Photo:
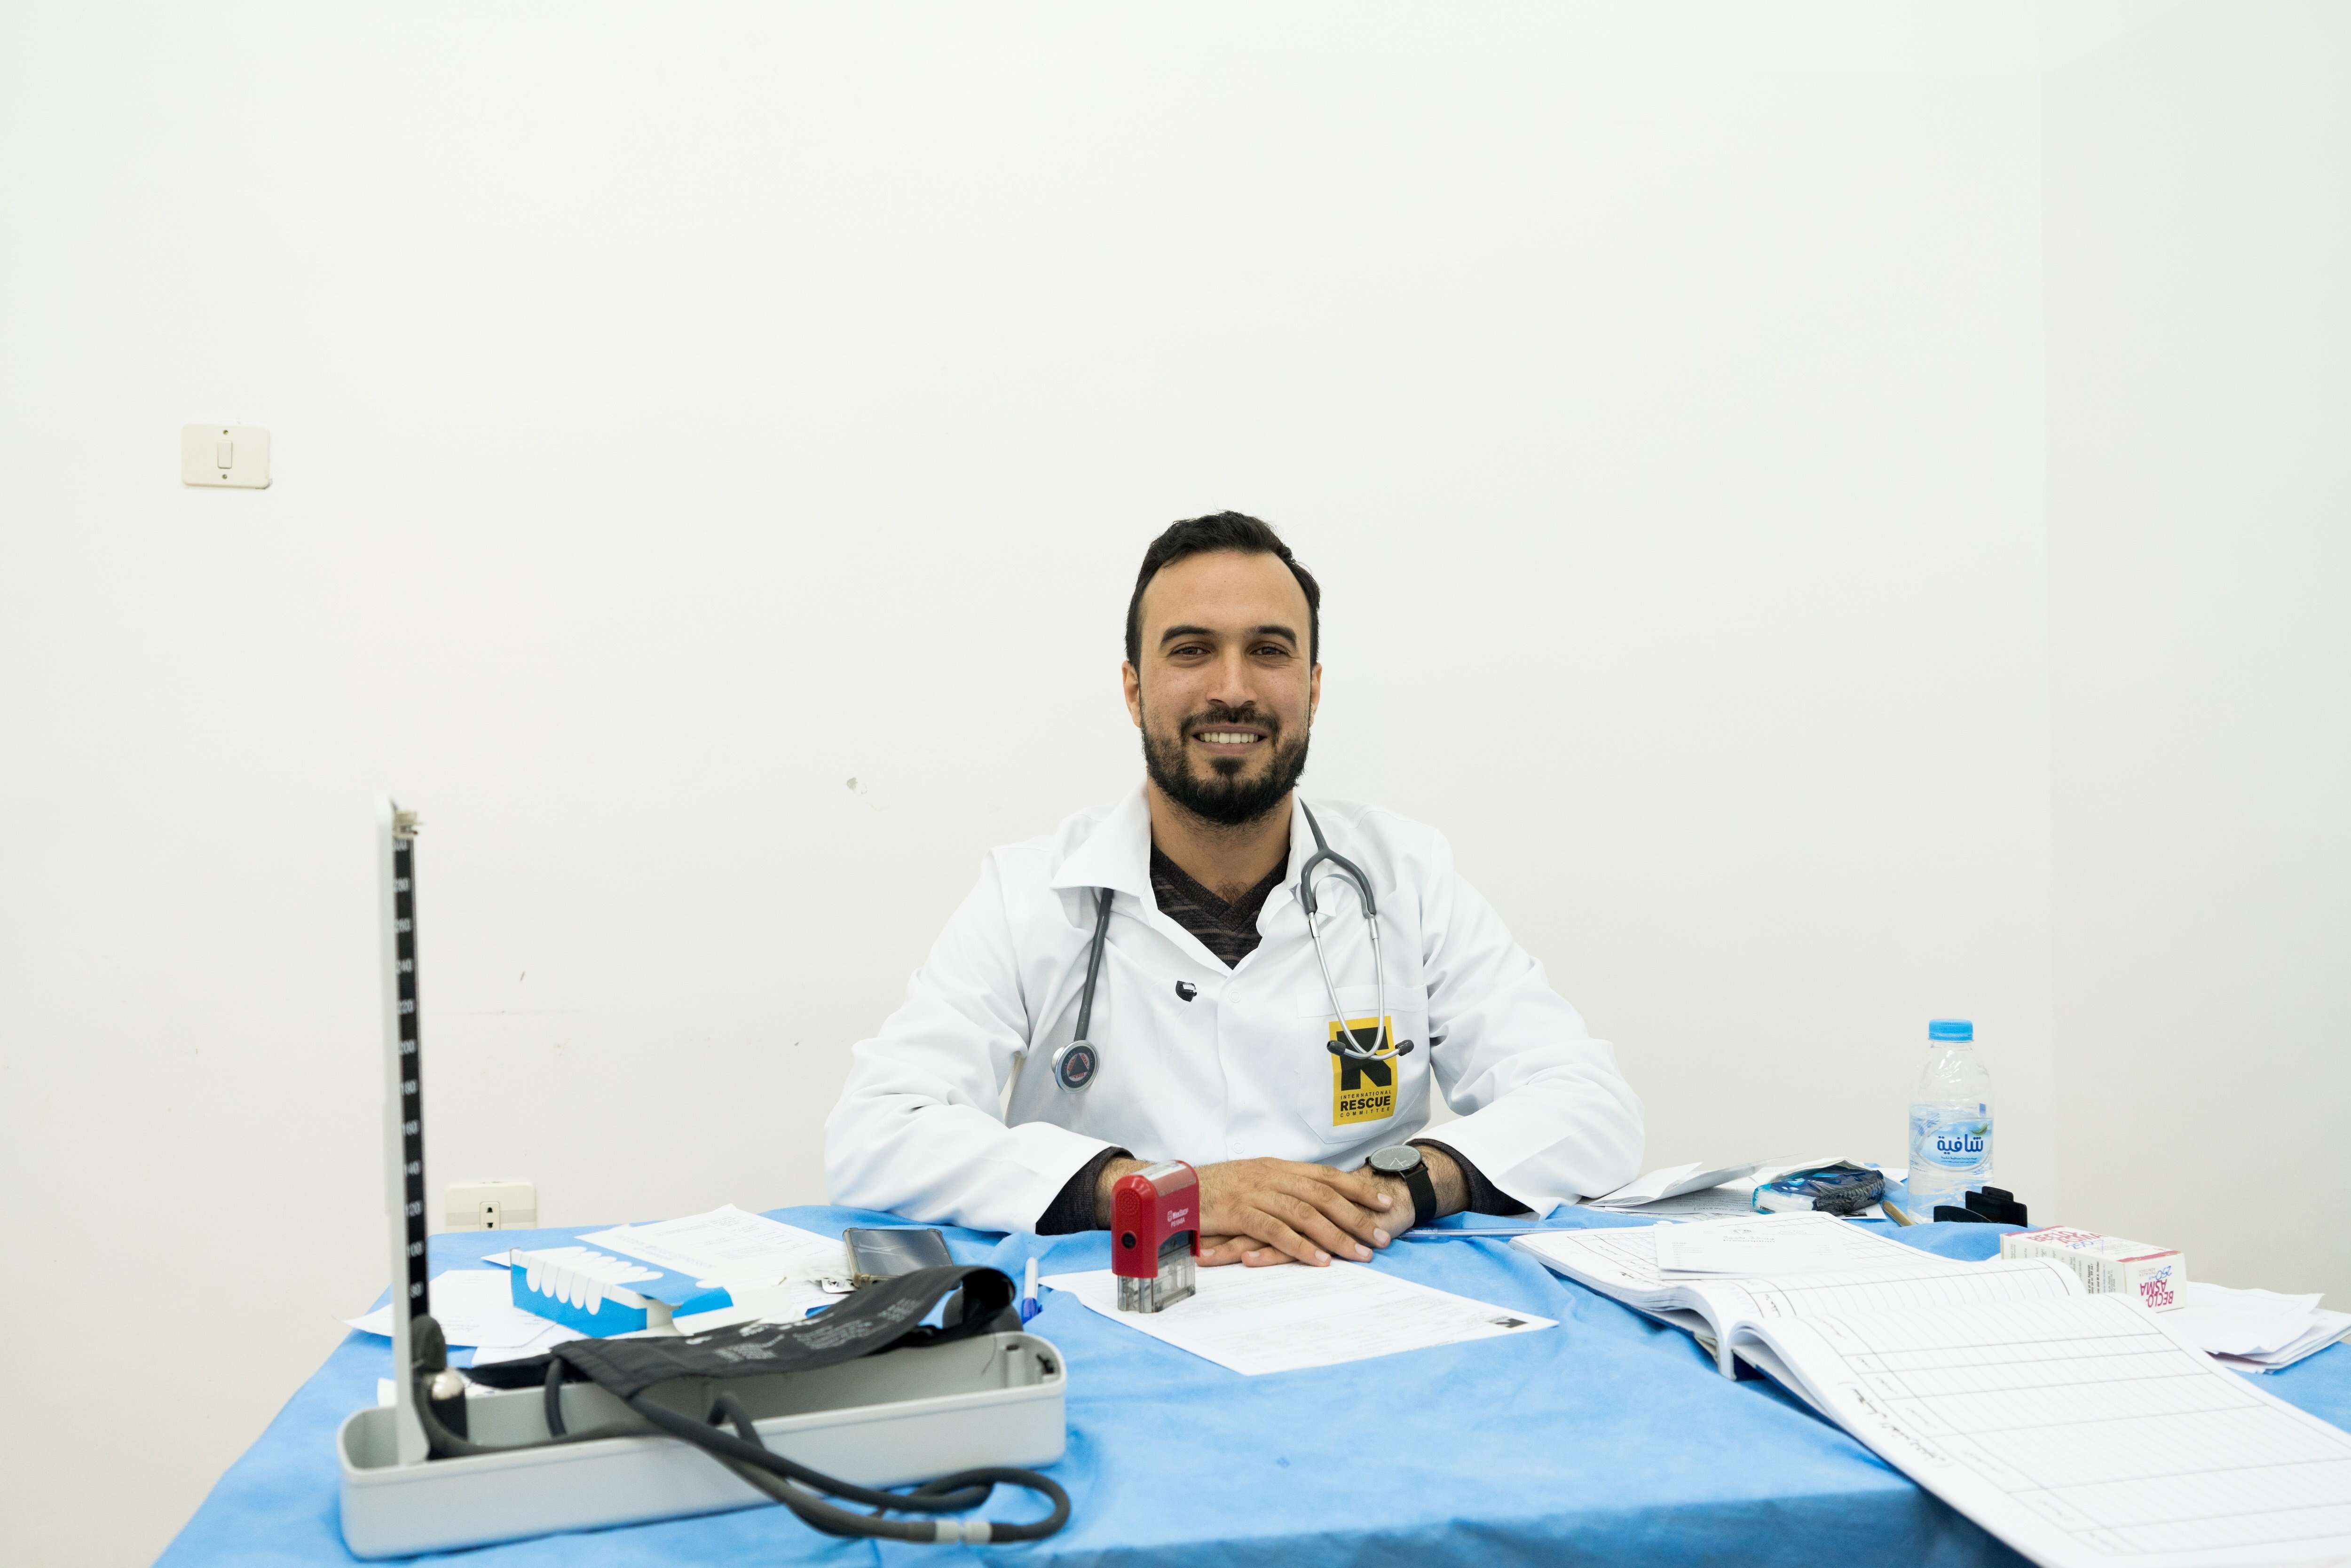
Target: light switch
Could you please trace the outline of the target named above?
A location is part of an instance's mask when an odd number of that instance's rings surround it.
[[[263,488],[271,485],[269,432],[262,427],[192,424],[182,427],[182,476],[184,484],[194,486]]]

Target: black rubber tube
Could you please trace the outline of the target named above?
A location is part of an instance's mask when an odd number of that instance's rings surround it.
[[[1044,1540],[1065,1525],[1072,1511],[1067,1492],[1040,1472],[1015,1467],[982,1467],[935,1479],[902,1493],[842,1481],[768,1449],[739,1401],[723,1391],[713,1402],[712,1416],[732,1421],[739,1437],[656,1405],[629,1401],[630,1409],[647,1422],[702,1449],[755,1488],[789,1509],[811,1527],[830,1534],[934,1543],[942,1541],[936,1521],[886,1519],[841,1509],[817,1494],[822,1492],[883,1510],[931,1514],[963,1512],[982,1504],[997,1483],[1013,1485],[1040,1493],[1054,1504],[1047,1518],[1033,1521],[988,1522],[990,1542]],[[540,1442],[497,1446],[476,1444],[451,1431],[432,1410],[420,1385],[413,1390],[416,1410],[433,1455],[467,1457],[645,1434],[634,1425],[610,1425],[578,1432],[561,1430],[559,1362],[545,1386],[553,1436]],[[962,1540],[954,1526],[946,1541]]]
[[[995,1483],[1016,1485],[1050,1498],[1054,1505],[1046,1520],[990,1524],[991,1540],[1040,1540],[1058,1531],[1068,1520],[1071,1507],[1066,1491],[1041,1472],[1013,1467],[982,1467],[938,1478],[905,1493],[883,1491],[831,1478],[765,1448],[658,1406],[632,1400],[630,1407],[662,1428],[705,1450],[741,1474],[740,1467],[753,1468],[776,1479],[799,1480],[830,1494],[884,1509],[931,1513],[961,1512],[977,1505]],[[937,1540],[935,1526],[852,1514],[792,1490],[761,1486],[818,1528],[842,1534],[878,1535],[914,1541]],[[810,1511],[834,1517],[820,1521]]]

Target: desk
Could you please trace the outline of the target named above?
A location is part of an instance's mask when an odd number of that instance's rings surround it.
[[[490,1568],[959,1562],[1304,1565],[1400,1562],[1484,1567],[1498,1563],[2017,1564],[2021,1559],[1766,1382],[1724,1380],[1690,1338],[1566,1281],[1500,1242],[1397,1243],[1376,1264],[1428,1284],[1560,1320],[1558,1331],[1249,1379],[1123,1328],[1050,1292],[1033,1330],[1061,1346],[1069,1363],[1069,1449],[1053,1473],[1072,1494],[1074,1517],[1060,1536],[1030,1547],[965,1548],[834,1541],[774,1507],[533,1540],[423,1560]],[[335,1428],[390,1370],[386,1341],[354,1333],[295,1395],[248,1452],[231,1467],[160,1561],[160,1568],[349,1563],[339,1532]],[[957,1260],[990,1262],[1017,1279],[1031,1252],[1044,1272],[1107,1267],[1107,1233],[1050,1239],[949,1231]],[[2351,1426],[2351,1346],[2338,1345],[2262,1384],[2336,1425]],[[1935,1224],[1893,1233],[1908,1244],[1970,1260],[1993,1255],[2001,1227]],[[477,1231],[432,1239],[436,1270],[483,1255],[499,1239]],[[778,1209],[773,1217],[826,1233],[877,1218],[847,1209]],[[1032,1516],[1036,1500],[1000,1490],[990,1516]],[[514,1245],[559,1244],[578,1231],[513,1232]],[[1568,1210],[1562,1225],[1622,1223],[1584,1210]]]

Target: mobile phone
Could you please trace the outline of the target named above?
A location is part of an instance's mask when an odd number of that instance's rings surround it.
[[[941,1231],[932,1228],[850,1228],[843,1231],[852,1283],[860,1287],[925,1268],[949,1266],[954,1262]]]

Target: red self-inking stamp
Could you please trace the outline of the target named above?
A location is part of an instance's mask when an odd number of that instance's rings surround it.
[[[1200,1207],[1196,1171],[1186,1162],[1169,1160],[1120,1178],[1113,1187],[1113,1270],[1117,1279],[1117,1305],[1121,1311],[1156,1312],[1196,1293]]]

